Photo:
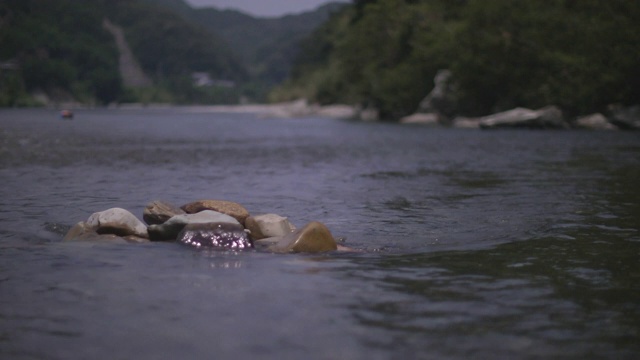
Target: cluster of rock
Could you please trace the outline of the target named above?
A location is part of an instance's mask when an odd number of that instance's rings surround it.
[[[640,106],[625,107],[619,106],[611,106],[606,116],[600,113],[584,116],[569,120],[564,117],[561,109],[555,106],[549,106],[536,110],[524,108],[517,108],[481,117],[472,118],[456,116],[456,88],[452,81],[452,73],[447,70],[439,70],[434,79],[434,88],[420,104],[415,114],[399,119],[402,124],[416,124],[434,126],[449,126],[459,128],[474,128],[489,129],[512,128],[549,129],[572,129],[613,130],[640,130]]]
[[[293,252],[314,253],[349,249],[338,244],[327,227],[319,222],[311,222],[298,229],[285,217],[275,214],[264,214],[253,216],[241,205],[234,202],[219,200],[200,200],[178,207],[162,201],[153,201],[146,206],[143,212],[143,222],[126,209],[114,208],[92,214],[86,221],[79,222],[68,231],[62,241],[92,241],[101,240],[139,243],[152,241],[177,242],[191,247],[230,250],[241,250],[255,248],[263,249],[270,252],[285,253]]]

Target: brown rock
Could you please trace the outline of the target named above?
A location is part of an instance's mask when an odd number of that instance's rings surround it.
[[[233,217],[244,226],[245,220],[249,216],[249,212],[240,204],[234,202],[219,200],[201,200],[186,204],[180,207],[187,213],[192,214],[207,210],[213,210]]]
[[[66,234],[63,239],[63,241],[86,240],[92,237],[97,237],[99,236],[93,227],[89,226],[86,222],[79,222],[71,228]]]
[[[183,210],[171,204],[161,201],[156,200],[148,204],[143,211],[143,220],[149,225],[156,225],[161,224],[165,222],[172,217],[176,215],[180,215],[187,214]]]
[[[337,250],[338,246],[334,238],[328,228],[323,224],[319,222],[311,222],[300,229],[284,237],[274,245],[269,247],[269,251],[284,253],[291,252],[315,253],[333,251]]]

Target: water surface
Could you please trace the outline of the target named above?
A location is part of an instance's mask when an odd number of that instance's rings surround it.
[[[60,120],[56,112],[45,110],[0,110],[0,357],[10,359],[240,359],[459,359],[638,358],[640,349],[640,135],[628,132],[534,131],[488,131],[436,129],[388,124],[369,124],[328,119],[263,119],[253,115],[209,113],[170,108],[159,110],[79,110],[74,120]],[[103,243],[61,243],[68,227],[110,207],[124,207],[140,217],[147,202],[159,199],[179,205],[198,199],[222,199],[240,202],[253,214],[276,212],[299,226],[315,219],[326,224],[336,237],[346,237],[345,244],[365,251],[353,254],[281,255],[252,252],[199,252],[173,244],[126,245]]]

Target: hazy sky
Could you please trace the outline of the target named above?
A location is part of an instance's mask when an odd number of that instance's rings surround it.
[[[255,16],[270,17],[293,13],[298,13],[304,11],[312,10],[325,3],[332,2],[331,0],[185,0],[194,7],[201,7],[210,6],[220,8],[232,8]],[[340,2],[350,2],[347,0],[332,0]]]

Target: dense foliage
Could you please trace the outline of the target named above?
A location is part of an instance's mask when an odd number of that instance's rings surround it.
[[[336,15],[306,41],[290,80],[272,94],[275,100],[304,97],[323,103],[343,102],[374,106],[387,116],[394,117],[413,112],[433,85],[433,78],[438,69],[452,69],[457,90],[460,114],[477,115],[519,106],[535,108],[551,104],[559,105],[570,114],[601,111],[612,103],[629,104],[640,102],[640,17],[640,2],[621,0],[518,0],[356,0],[354,5]]]
[[[1,0],[0,5],[0,61],[5,64],[0,75],[0,106],[29,105],[27,93],[38,90],[63,97],[74,95],[81,100],[97,99],[103,102],[113,101],[122,91],[117,65],[118,55],[112,37],[101,28],[101,17],[96,6],[79,6],[75,1],[25,0]],[[16,68],[8,68],[8,64],[12,64]]]
[[[257,18],[235,10],[221,10],[213,7],[197,8],[192,8],[182,0],[144,0],[145,2],[162,6],[180,14],[190,22],[198,24],[221,38],[229,44],[242,63],[246,66],[250,82],[261,92],[281,82],[289,76],[292,64],[298,54],[298,44],[307,36],[330,17],[332,13],[344,7],[346,3],[327,3],[314,11],[274,18]],[[258,97],[262,95],[254,92],[253,97]]]
[[[109,103],[115,101],[215,102],[236,102],[238,95],[222,89],[207,89],[195,87],[191,78],[191,72],[206,72],[214,79],[238,81],[246,78],[246,70],[224,43],[203,28],[190,24],[177,14],[134,0],[0,0],[0,61],[3,65],[0,74],[0,106],[31,105],[30,94],[41,92],[61,101],[74,100],[89,103]],[[152,77],[155,86],[149,89],[130,90],[123,87],[118,68],[118,53],[113,36],[102,27],[105,17],[124,28],[128,43],[146,74]]]

